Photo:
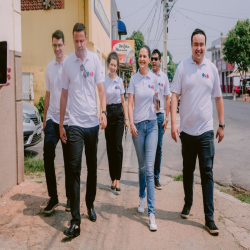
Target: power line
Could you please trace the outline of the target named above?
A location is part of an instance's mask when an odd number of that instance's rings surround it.
[[[219,17],[222,18],[235,19],[238,20],[243,18],[238,18],[223,16],[211,14],[206,13],[192,10],[183,8],[178,8],[180,9],[192,12],[206,15],[211,16]]]
[[[160,7],[160,8],[158,21],[157,28],[155,35],[155,37],[157,37],[159,25],[160,17],[161,17],[162,3]]]
[[[189,17],[185,15],[177,9],[175,9],[175,10],[188,19],[194,22],[206,27],[219,32],[222,33],[224,33],[222,31],[215,29],[211,27],[198,22]]]
[[[145,5],[145,6],[138,10],[120,19],[124,19],[140,11],[152,2],[151,0]]]

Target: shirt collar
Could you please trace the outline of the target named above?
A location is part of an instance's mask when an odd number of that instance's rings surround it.
[[[54,58],[53,63],[55,65],[59,65],[59,63],[56,61],[56,58]],[[63,64],[67,57],[67,55],[65,55],[65,57],[64,61],[60,63],[61,64]]]
[[[143,75],[140,73],[140,69],[138,69],[138,74],[139,80],[140,80],[145,77],[145,75]],[[152,73],[150,69],[147,75],[146,74],[146,77],[150,79],[152,75],[151,76]]]
[[[199,66],[203,65],[207,65],[207,59],[205,57],[205,55],[202,62]],[[195,63],[192,57],[192,54],[190,58],[189,57],[189,62],[190,64],[194,64],[197,65],[196,62]]]
[[[153,69],[151,69],[151,72],[154,74],[158,76],[161,76],[162,72],[160,68],[160,71],[157,73],[159,74],[155,74],[153,71]]]
[[[86,56],[84,61],[88,61],[90,58],[90,54],[87,48],[86,49],[86,53],[87,51]],[[76,52],[74,51],[73,55],[74,53],[73,58],[74,56],[74,62],[76,62],[78,60],[82,61],[81,60],[81,59],[76,56]]]
[[[116,73],[116,78],[114,79],[110,78],[108,73],[108,77],[110,81],[119,82],[119,77],[117,75]]]

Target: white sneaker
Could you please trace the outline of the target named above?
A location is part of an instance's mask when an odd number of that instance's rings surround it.
[[[152,213],[150,213],[149,216],[149,226],[151,231],[157,231],[157,226],[155,220],[155,215]]]
[[[146,198],[140,198],[140,200],[138,208],[138,212],[140,213],[144,213],[145,199]]]

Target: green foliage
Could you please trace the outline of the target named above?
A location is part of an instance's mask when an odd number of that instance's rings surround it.
[[[167,52],[167,56],[169,56],[169,61],[167,67],[167,72],[168,78],[169,80],[173,80],[176,69],[176,65],[173,61],[172,58],[173,58],[170,52],[168,50]],[[162,55],[163,58],[163,53],[161,53]]]
[[[142,33],[143,32],[138,31],[134,31],[131,36],[126,38],[126,40],[134,40],[135,42],[135,54],[136,68],[138,71],[139,67],[138,61],[139,55],[139,51],[142,45],[144,45],[144,37]]]
[[[183,174],[181,174],[177,176],[174,176],[174,181],[183,181]]]
[[[240,194],[236,196],[236,198],[243,202],[248,203],[250,204],[250,195],[248,194]]]
[[[230,30],[226,40],[224,43],[223,53],[224,55],[224,60],[227,61],[231,64],[236,63],[240,72],[241,71],[247,72],[250,65],[250,23],[248,19],[243,21],[238,21],[235,27],[235,28]]]
[[[44,110],[44,98],[46,97],[42,96],[39,100],[38,104],[36,104],[36,108],[38,109],[40,116],[43,122]]]
[[[35,158],[31,156],[26,156],[24,160],[24,173],[27,174],[32,174],[40,172],[44,172],[44,162],[42,158]]]

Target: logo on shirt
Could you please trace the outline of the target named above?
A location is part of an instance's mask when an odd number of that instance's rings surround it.
[[[208,79],[209,77],[209,75],[204,73],[203,72],[202,77]]]
[[[120,90],[120,86],[116,86],[115,89]]]
[[[92,72],[87,72],[87,76],[93,76],[95,74]]]
[[[148,85],[148,88],[153,89],[154,89],[154,86],[152,85]]]
[[[159,83],[157,84],[161,87],[163,87],[163,84]]]

